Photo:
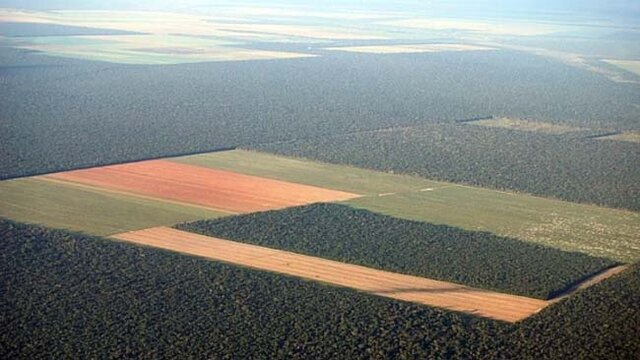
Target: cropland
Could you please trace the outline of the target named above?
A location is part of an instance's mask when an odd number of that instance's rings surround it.
[[[243,175],[235,173],[170,162],[155,160],[122,165],[118,165],[46,175],[43,178],[113,190],[160,199],[234,213],[255,211],[293,206],[312,202],[345,200],[357,197],[357,195],[348,193]]]
[[[529,316],[539,311],[548,304],[544,301],[480,290],[445,282],[393,273],[273,249],[213,238],[167,228],[154,228],[114,235],[115,239],[183,253],[267,271],[279,273],[338,286],[350,288],[377,295],[405,301],[473,314],[478,316],[513,322]]]
[[[640,312],[640,130],[640,9],[623,1],[531,2],[441,1],[339,1],[320,5],[293,1],[150,1],[131,2],[5,0],[0,6],[0,324],[0,359],[130,358],[305,359],[637,359]]]
[[[231,171],[251,175],[333,189],[363,195],[343,203],[354,207],[405,219],[448,225],[474,231],[486,231],[503,236],[552,247],[567,251],[576,251],[626,262],[636,262],[640,257],[638,227],[640,223],[640,215],[636,212],[582,204],[504,191],[447,182],[428,180],[421,177],[369,170],[347,165],[338,165],[243,150],[235,150],[175,158],[172,161]],[[355,160],[357,154],[351,153]]]

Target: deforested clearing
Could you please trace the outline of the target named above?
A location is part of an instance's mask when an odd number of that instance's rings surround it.
[[[481,46],[465,44],[409,44],[405,45],[383,45],[363,46],[341,47],[331,47],[326,49],[328,50],[343,51],[361,53],[382,54],[418,53],[442,52],[447,51],[475,51],[492,50],[492,48]]]
[[[470,122],[467,124],[490,127],[509,129],[519,131],[537,132],[545,134],[555,134],[557,135],[589,130],[572,126],[549,123],[549,122],[536,121],[512,118],[503,118],[496,118],[486,119]]]
[[[202,208],[137,196],[132,196],[116,191],[107,192],[98,189],[60,182],[46,181],[42,178],[25,178],[0,182],[0,216],[16,221],[81,232],[94,235],[107,235],[162,225],[172,225],[181,222],[223,216],[225,213]]]
[[[116,239],[231,263],[254,268],[355,289],[385,297],[458,311],[509,322],[515,322],[525,318],[539,311],[548,305],[547,301],[477,289],[456,284],[389,272],[268,248],[204,236],[164,227],[159,227],[115,235]]]
[[[212,169],[160,160],[153,160],[134,163],[93,168],[46,175],[45,178],[91,186],[154,198],[201,206],[207,208],[240,213],[280,208],[317,202],[348,200],[359,196],[355,194],[299,184],[244,175],[227,171]]]
[[[640,61],[636,60],[616,60],[608,59],[603,61],[605,61],[605,62],[618,67],[622,69],[633,73],[637,75],[640,75]]]
[[[627,142],[640,143],[640,131],[628,131],[617,134],[600,137],[598,137],[598,140],[606,140],[623,141]]]

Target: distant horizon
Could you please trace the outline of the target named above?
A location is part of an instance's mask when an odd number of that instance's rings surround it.
[[[527,18],[539,16],[559,16],[572,14],[593,19],[597,18],[604,20],[612,16],[640,26],[640,2],[628,0],[601,1],[593,0],[582,1],[578,0],[555,1],[551,0],[536,1],[528,0],[504,1],[492,1],[486,0],[474,1],[464,0],[450,1],[440,0],[424,1],[408,0],[391,2],[382,0],[331,0],[319,5],[312,2],[300,0],[282,0],[263,2],[251,0],[230,1],[226,0],[213,2],[193,0],[179,1],[160,0],[156,1],[146,0],[139,1],[121,0],[106,2],[94,0],[83,1],[79,0],[51,0],[47,1],[33,0],[0,0],[0,8],[18,8],[34,10],[63,10],[67,9],[90,10],[160,10],[183,11],[195,8],[227,6],[254,6],[263,7],[284,6],[288,7],[311,8],[326,11],[342,9],[356,10],[412,12],[422,16],[488,16]]]

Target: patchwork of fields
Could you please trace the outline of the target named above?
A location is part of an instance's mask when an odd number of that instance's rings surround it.
[[[180,222],[221,216],[227,214],[218,211],[125,194],[120,192],[111,192],[93,188],[77,186],[73,184],[49,181],[42,178],[25,178],[0,182],[0,216],[22,222],[40,224],[55,228],[61,228],[98,235],[110,235],[116,233],[161,225],[170,225]]]
[[[640,353],[640,134],[640,7],[592,1],[536,6],[522,2],[340,1],[327,5],[300,2],[158,1],[126,2],[9,0],[0,7],[0,326],[0,359],[81,358],[372,359],[636,359]]]
[[[470,231],[449,226],[399,219],[339,204],[315,204],[279,210],[256,213],[177,225],[178,229],[230,240],[394,272],[458,283],[474,287],[547,300],[554,297],[584,277],[615,265],[614,261],[573,252],[567,252],[494,235],[487,232]]]
[[[546,299],[578,285],[580,281],[615,265],[617,261],[632,261],[640,257],[636,248],[638,219],[634,213],[442,182],[413,177],[240,150],[221,152],[77,170],[0,182],[0,215],[13,220],[90,233],[234,263],[357,289],[378,295],[509,321],[518,321],[547,305]],[[226,216],[233,229],[218,240],[161,227]],[[339,202],[344,206],[327,209],[335,215],[344,214],[345,225],[337,229],[311,214],[295,214],[297,205]],[[303,227],[303,231],[279,228],[277,220],[266,226],[236,225],[245,220],[233,214],[256,213],[256,219],[272,213],[276,216],[285,215],[290,208],[292,215],[284,223]],[[472,268],[488,261],[484,256],[491,247],[492,256],[504,253],[505,263],[495,269]],[[586,218],[599,230],[598,241],[580,236]],[[359,208],[381,213],[371,215],[389,223],[376,231],[376,226],[367,226],[367,216]],[[209,222],[178,225],[189,231],[208,232]],[[432,262],[417,255],[420,251],[444,260],[443,266],[423,267]],[[326,231],[343,230],[354,224],[353,233],[321,235]],[[357,236],[372,231],[375,238],[355,243]],[[319,235],[324,238],[313,241],[327,250],[313,250],[308,241]],[[380,214],[421,221],[413,223],[386,217]],[[392,241],[395,248],[387,249],[379,240]],[[535,258],[536,266],[528,266],[525,258]],[[477,229],[511,237],[502,239]],[[250,246],[254,235],[265,239]],[[352,254],[339,255],[340,249],[351,249]],[[543,244],[548,248],[527,244],[519,240]],[[552,209],[553,222],[544,220]],[[245,231],[255,231],[251,236],[240,235]],[[569,250],[602,257],[565,252]]]
[[[422,178],[361,169],[355,167],[323,163],[244,150],[234,150],[170,159],[174,161],[227,170],[246,174],[357,193],[364,196],[345,202],[352,206],[396,217],[439,224],[445,224],[475,231],[486,231],[567,251],[575,251],[625,262],[632,262],[640,259],[640,213],[634,212],[489,189],[428,180]]]
[[[50,179],[114,190],[203,207],[210,209],[233,213],[249,212],[280,208],[316,202],[348,200],[359,196],[354,194],[280,181],[272,180],[225,171],[194,166],[159,160],[153,160],[121,165],[117,165],[52,174],[43,177]]]

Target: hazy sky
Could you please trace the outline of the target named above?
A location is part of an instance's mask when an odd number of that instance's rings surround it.
[[[623,18],[627,22],[640,23],[640,0],[504,0],[500,1],[478,0],[406,0],[391,1],[387,0],[326,0],[322,1],[288,0],[263,1],[249,0],[181,0],[76,0],[0,0],[0,7],[10,7],[34,9],[144,9],[167,10],[187,10],[194,7],[225,5],[254,5],[265,6],[276,5],[314,7],[321,9],[349,8],[363,10],[409,11],[427,16],[484,16],[506,17],[511,16],[526,17],[549,16],[554,17],[568,16],[572,18],[599,18],[604,19]]]

